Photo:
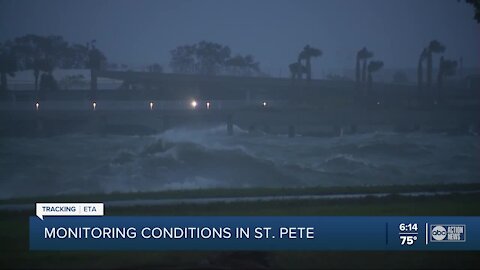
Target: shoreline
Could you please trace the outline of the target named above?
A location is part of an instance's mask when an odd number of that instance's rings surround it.
[[[220,203],[225,203],[229,204],[236,203],[257,203],[281,201],[294,201],[313,200],[317,201],[334,200],[355,200],[371,198],[378,199],[386,198],[392,196],[409,197],[413,199],[420,197],[426,197],[456,195],[465,195],[480,194],[480,190],[462,190],[464,191],[447,192],[449,191],[435,192],[413,192],[391,193],[369,193],[347,194],[315,195],[278,196],[238,197],[220,197],[180,199],[141,199],[125,200],[103,201],[104,205],[109,208],[134,207],[148,207],[161,206],[184,205],[202,205]],[[34,204],[0,204],[0,212],[5,211],[34,211]]]
[[[242,201],[242,197],[245,201],[260,201],[297,199],[343,199],[341,198],[352,199],[368,197],[405,196],[426,195],[426,196],[476,193],[480,191],[480,183],[457,184],[403,185],[354,186],[287,188],[221,188],[172,190],[153,192],[132,192],[128,193],[92,194],[72,194],[2,199],[0,201],[0,211],[5,207],[9,205],[30,205],[36,202],[45,201],[65,202],[80,201],[102,201],[116,203],[121,206],[122,202],[136,202],[140,201],[149,202],[158,202],[159,205],[172,204],[180,204],[184,202],[212,202]]]

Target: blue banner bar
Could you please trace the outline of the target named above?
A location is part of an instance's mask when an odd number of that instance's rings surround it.
[[[174,217],[105,216],[101,217],[45,217],[43,221],[37,217],[30,217],[30,250],[37,250],[480,250],[480,217],[417,217],[296,217],[285,216],[279,217],[246,217],[240,216],[230,217],[190,216]]]

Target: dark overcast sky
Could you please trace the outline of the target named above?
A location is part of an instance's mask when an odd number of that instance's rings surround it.
[[[307,43],[322,49],[325,55],[313,62],[318,71],[332,68],[353,68],[355,51],[365,45],[375,53],[376,58],[384,60],[386,67],[415,67],[420,50],[432,39],[438,39],[447,46],[446,57],[457,59],[463,55],[465,66],[480,66],[480,26],[473,19],[473,8],[463,1],[451,0],[353,0],[297,1],[249,0],[235,1],[231,0],[163,1],[126,0],[92,1],[0,1],[0,41],[31,33],[43,35],[50,34],[63,35],[69,42],[84,42],[97,38],[97,46],[103,50],[111,61],[138,65],[157,62],[167,66],[169,59],[169,51],[178,45],[207,40],[229,45],[235,53],[252,53],[267,71],[274,73],[281,69],[285,72],[287,64],[294,61],[299,50]]]

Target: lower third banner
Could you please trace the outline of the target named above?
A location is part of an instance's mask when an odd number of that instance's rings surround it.
[[[480,250],[480,217],[408,217],[293,217],[289,216],[275,217],[245,217],[241,216],[223,217],[196,216],[192,217],[124,216],[80,217],[45,217],[43,220],[33,215],[30,219],[30,250],[37,250]]]

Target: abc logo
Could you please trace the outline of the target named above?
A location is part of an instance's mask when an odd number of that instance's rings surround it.
[[[447,232],[445,228],[442,226],[436,226],[431,230],[431,234],[433,238],[434,239],[438,241],[444,240],[446,237]]]

